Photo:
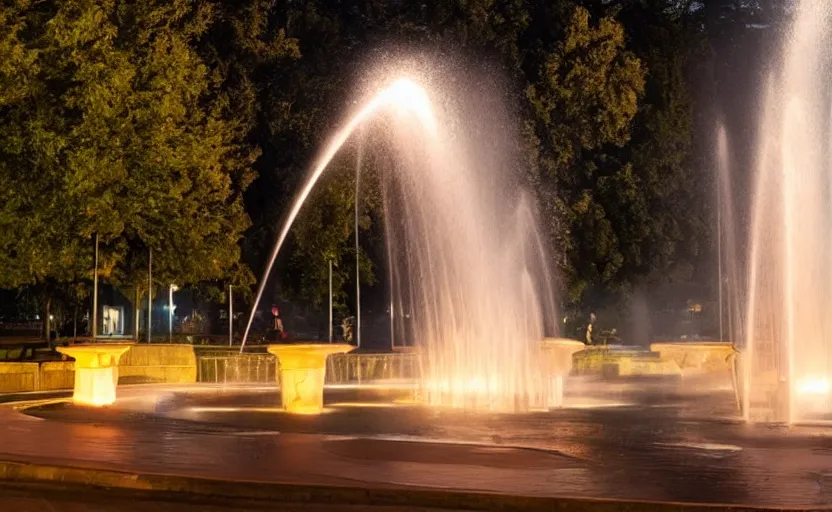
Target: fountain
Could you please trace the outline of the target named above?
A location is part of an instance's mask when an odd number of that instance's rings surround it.
[[[727,331],[748,334],[739,357],[729,343],[655,343],[650,354],[628,347],[585,348],[582,342],[546,337],[554,305],[546,255],[530,198],[513,190],[500,142],[506,127],[479,109],[480,117],[459,116],[410,80],[399,81],[382,90],[337,134],[301,191],[281,231],[255,300],[260,301],[268,274],[294,220],[318,178],[350,135],[377,112],[388,132],[367,125],[367,133],[389,136],[395,171],[381,176],[396,332],[412,332],[418,346],[409,348],[407,379],[418,372],[428,405],[495,411],[499,414],[433,409],[412,401],[412,385],[394,389],[387,377],[363,384],[361,366],[343,360],[341,381],[328,387],[327,414],[322,414],[328,355],[353,350],[346,344],[271,345],[267,350],[278,358],[283,411],[274,407],[274,386],[259,386],[261,357],[271,382],[272,356],[255,355],[258,371],[229,372],[239,381],[225,382],[213,357],[213,381],[124,387],[112,408],[83,407],[18,391],[30,379],[38,383],[47,363],[3,363],[0,385],[11,386],[13,406],[0,408],[5,445],[0,471],[8,479],[112,487],[147,492],[148,484],[163,497],[282,499],[317,505],[448,507],[467,509],[602,507],[702,510],[701,503],[715,508],[818,509],[828,505],[829,468],[832,464],[828,431],[815,425],[795,425],[787,431],[754,425],[736,426],[735,398],[728,391],[682,386],[674,373],[724,373],[726,361],[739,361],[745,415],[752,420],[801,421],[811,414],[802,396],[822,397],[810,403],[828,407],[831,327],[822,316],[832,293],[832,272],[824,259],[832,253],[824,235],[832,221],[832,174],[821,164],[827,144],[817,133],[829,133],[828,104],[819,109],[820,73],[796,74],[812,67],[827,34],[814,25],[829,18],[819,0],[803,0],[797,22],[784,77],[785,106],[775,102],[774,87],[768,96],[756,197],[748,300],[731,302],[730,311],[748,303],[747,327],[732,312]],[[114,402],[119,359],[129,345],[90,345],[58,349],[76,359],[74,403],[101,405]],[[500,413],[564,406],[564,378],[585,358],[618,365],[616,380],[577,375],[567,390],[567,408],[523,414]],[[242,371],[244,356],[230,363]]]
[[[832,300],[832,248],[829,234],[832,229],[832,170],[829,152],[832,134],[828,75],[832,9],[826,0],[803,0],[796,3],[793,24],[787,37],[780,64],[773,70],[765,95],[759,133],[756,179],[752,208],[748,292],[743,353],[740,358],[742,402],[745,420],[793,423],[809,419],[817,413],[830,413],[830,378],[832,374],[832,323],[827,319]]]
[[[547,338],[541,343],[542,377],[544,381],[544,408],[549,409],[562,407],[564,403],[564,378],[570,374],[573,364],[573,354],[585,349],[586,345],[580,341],[556,338]]]
[[[377,130],[392,143],[379,145],[396,167],[382,173],[381,189],[384,196],[386,237],[391,274],[397,277],[391,285],[392,304],[410,314],[397,314],[394,332],[415,332],[422,353],[427,402],[431,404],[513,411],[525,408],[531,397],[543,395],[538,358],[546,317],[554,327],[555,302],[551,278],[532,200],[524,195],[510,170],[514,159],[505,136],[505,119],[488,120],[495,109],[476,106],[477,123],[463,123],[466,105],[450,106],[446,94],[438,104],[421,86],[408,79],[399,79],[379,92],[347,122],[324,151],[296,199],[281,230],[259,286],[244,337],[242,351],[269,273],[295,219],[319,178],[336,154],[360,126],[367,134]],[[327,350],[323,344],[295,348],[298,357]],[[481,98],[468,94],[466,102]]]
[[[268,346],[268,352],[276,356],[279,364],[277,379],[280,387],[282,405],[285,411],[296,414],[320,414],[323,410],[323,394],[326,371],[326,359],[330,354],[346,353],[354,349],[353,345],[343,344],[280,344]]]
[[[113,404],[116,399],[116,389],[118,382],[118,365],[120,357],[130,349],[132,344],[97,344],[93,345],[79,345],[63,347],[57,347],[57,351],[75,359],[75,366],[74,387],[72,400],[77,405],[101,406]]]

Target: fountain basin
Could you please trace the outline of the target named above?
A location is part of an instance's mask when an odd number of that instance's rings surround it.
[[[282,406],[286,412],[297,414],[320,414],[323,410],[323,393],[326,371],[326,360],[329,355],[351,352],[355,347],[348,344],[282,344],[268,346],[268,352],[276,356],[279,364],[277,375],[278,383],[280,387]]]
[[[202,489],[212,498],[226,491],[238,497],[240,481],[277,484],[252,497],[277,496],[273,489],[298,484],[298,493],[282,493],[295,500],[300,492],[311,506],[337,506],[325,485],[338,486],[353,503],[357,496],[384,496],[396,486],[406,486],[427,496],[426,508],[438,505],[438,492],[457,490],[477,493],[468,509],[489,508],[483,497],[507,493],[515,497],[492,508],[555,508],[540,501],[543,496],[569,496],[560,507],[576,506],[575,498],[591,498],[594,509],[618,499],[631,508],[646,502],[654,510],[659,499],[672,502],[665,510],[680,510],[679,502],[707,502],[716,508],[819,509],[828,505],[828,471],[832,464],[828,427],[798,426],[786,430],[738,423],[730,393],[668,392],[668,380],[640,380],[629,385],[594,380],[567,389],[567,409],[525,414],[473,414],[467,411],[437,411],[426,407],[393,405],[390,393],[373,398],[357,389],[327,389],[325,414],[310,416],[287,414],[275,407],[275,388],[202,385],[125,386],[119,389],[119,401],[111,408],[80,408],[66,403],[37,401],[0,408],[7,459],[22,462],[60,461],[68,466],[164,476],[154,481],[164,483],[172,472],[186,478],[179,488]],[[147,478],[109,477],[102,486],[125,481],[146,485]],[[75,471],[79,484],[90,484],[88,472]],[[193,477],[212,479],[195,487]],[[310,488],[319,494],[308,499]]]
[[[678,376],[682,373],[675,361],[661,358],[659,353],[650,351],[643,347],[631,347],[616,345],[605,345],[601,346],[589,346],[575,357],[573,373],[580,375],[600,375],[604,378],[638,377],[645,376]]]
[[[688,373],[692,372],[707,373],[728,373],[731,368],[731,357],[736,351],[732,343],[728,342],[659,342],[650,345],[650,350],[659,354],[660,359],[674,361],[683,372]]]
[[[56,348],[59,352],[75,359],[75,372],[72,402],[80,405],[99,406],[110,405],[116,401],[116,389],[119,375],[118,370],[119,358],[131,348],[132,344],[97,344],[95,345],[80,345]]]

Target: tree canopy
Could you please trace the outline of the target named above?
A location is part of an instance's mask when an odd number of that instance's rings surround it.
[[[145,0],[11,0],[0,5],[0,276],[0,288],[74,286],[82,293],[92,274],[95,235],[101,240],[101,270],[113,283],[143,287],[150,250],[158,282],[205,286],[219,282],[250,285],[262,267],[281,219],[314,158],[342,117],[369,61],[394,58],[404,50],[481,63],[506,80],[508,109],[516,113],[522,157],[518,163],[536,194],[554,265],[560,270],[563,302],[579,306],[589,295],[630,289],[650,280],[686,278],[711,241],[706,222],[708,161],[693,154],[702,145],[695,90],[707,61],[718,75],[714,45],[731,46],[738,33],[774,25],[789,13],[774,2],[639,0],[596,2],[577,0],[450,0],[404,2],[387,0],[276,2],[264,0]],[[301,215],[280,264],[279,294],[320,307],[327,292],[327,261],[335,262],[336,301],[343,306],[355,256],[353,221],[356,200],[360,200],[361,269],[370,284],[384,264],[379,225],[384,213],[373,180],[373,158],[366,158],[367,186],[356,196],[354,147],[340,157]]]
[[[4,201],[0,209],[0,261],[4,262],[3,286],[39,285],[91,278],[94,236],[100,236],[103,273],[116,283],[135,284],[145,279],[149,252],[153,250],[154,272],[159,281],[190,285],[216,280],[250,283],[249,271],[240,265],[240,241],[250,224],[241,196],[253,178],[251,166],[259,153],[248,141],[249,119],[238,111],[226,82],[226,69],[208,65],[198,50],[217,14],[212,4],[193,0],[166,2],[69,1],[53,2],[16,2],[0,7],[3,61],[0,71],[0,107],[5,121],[0,129],[0,182]]]

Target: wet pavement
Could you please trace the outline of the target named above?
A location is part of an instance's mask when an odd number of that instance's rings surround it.
[[[360,512],[364,511],[385,512],[429,512],[434,509],[398,506],[394,507],[330,504],[295,504],[282,502],[278,504],[248,500],[188,499],[172,497],[161,498],[153,494],[133,492],[119,492],[85,489],[63,488],[48,486],[8,486],[0,485],[0,510],[14,512],[227,512],[231,510],[238,512],[260,512],[278,510],[282,512]]]
[[[286,415],[279,410],[278,390],[269,387],[157,386],[119,387],[119,402],[111,408],[87,409],[52,400],[20,412],[9,405],[0,407],[0,458],[103,469],[253,481],[381,487],[441,488],[539,496],[557,496],[769,506],[832,507],[832,428],[821,426],[774,427],[745,425],[737,420],[731,390],[706,390],[689,383],[663,379],[602,382],[572,379],[565,409],[518,414],[466,413],[395,403],[408,393],[338,390],[327,392],[327,413],[316,417]]]

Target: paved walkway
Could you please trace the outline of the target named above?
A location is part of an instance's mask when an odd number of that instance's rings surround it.
[[[196,423],[141,413],[158,409],[160,393],[172,393],[173,387],[119,387],[120,400],[132,401],[131,412],[119,412],[113,422],[105,411],[85,422],[38,418],[18,411],[8,404],[0,407],[0,459],[139,473],[203,477],[230,480],[383,488],[425,488],[491,492],[531,496],[558,496],[807,507],[832,506],[832,438],[826,429],[798,429],[775,433],[729,423],[704,422],[683,417],[668,409],[615,408],[595,411],[568,410],[526,418],[467,420],[471,427],[496,431],[490,444],[443,444],[435,429],[416,441],[391,435],[361,436],[318,434],[223,426],[222,422]],[[543,449],[513,448],[515,431],[527,444],[547,447]],[[353,414],[371,423],[371,409],[355,409]],[[439,428],[456,440],[460,431],[440,422]],[[288,431],[308,420],[294,417]],[[398,414],[394,409],[383,414]]]

